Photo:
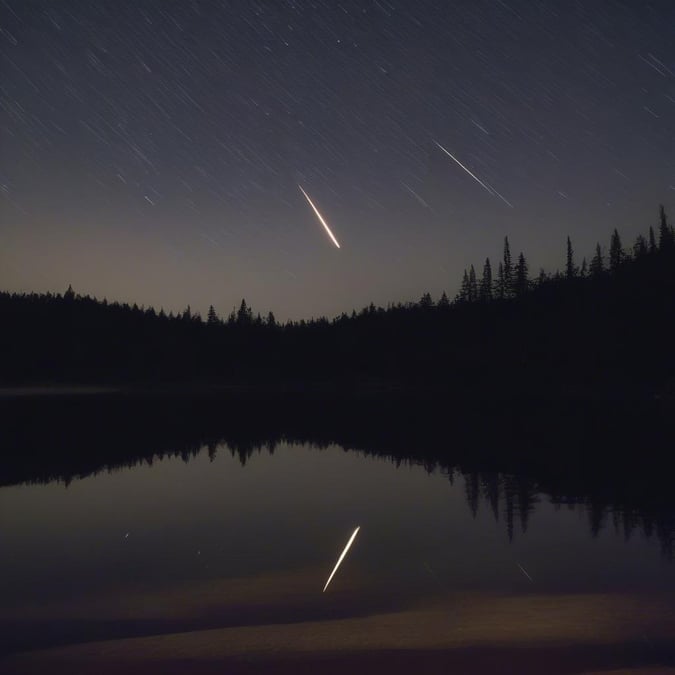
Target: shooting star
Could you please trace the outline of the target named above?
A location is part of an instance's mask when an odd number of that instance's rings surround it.
[[[339,249],[340,245],[330,229],[328,225],[314,204],[311,199],[302,187],[302,186],[298,184],[300,190],[306,199],[316,215],[318,219],[325,229],[327,233],[337,248]]]
[[[347,544],[341,554],[324,587],[322,592],[325,592],[329,584],[343,560],[348,551],[352,544],[357,534],[360,529],[359,525],[354,531],[351,536]]]
[[[470,176],[477,182],[491,195],[499,198],[510,207],[513,208],[513,206],[509,201],[493,188],[481,180],[472,172],[444,147],[436,141],[434,142],[437,146],[454,161]]]
[[[431,208],[427,202],[414,190],[410,186],[403,182],[401,184],[423,207],[427,208]]]

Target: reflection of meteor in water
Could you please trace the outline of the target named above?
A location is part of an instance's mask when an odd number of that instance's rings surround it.
[[[323,591],[324,593],[329,584],[343,560],[348,551],[352,544],[361,526],[357,526],[351,536],[340,556],[324,587]]]
[[[329,236],[337,248],[341,248],[337,240],[330,229],[328,225],[302,186],[298,185],[300,190],[306,199]]]
[[[532,578],[522,566],[518,563],[516,563],[517,565],[526,577],[532,582],[533,582],[533,579]]]
[[[436,141],[434,142],[437,146],[454,161],[470,176],[477,182],[490,194],[499,198],[510,207],[514,207],[509,201],[493,188],[482,181],[453,155],[449,151]]]

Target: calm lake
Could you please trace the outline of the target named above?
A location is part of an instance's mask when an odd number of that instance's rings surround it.
[[[467,474],[390,460],[340,448],[283,443],[248,453],[235,453],[225,444],[103,472],[80,479],[0,488],[0,643],[10,673],[59,664],[71,672],[101,671],[101,661],[113,668],[142,663],[142,673],[177,662],[206,665],[224,663],[253,668],[277,659],[329,658],[364,655],[417,654],[433,671],[439,657],[470,672],[491,672],[490,657],[512,665],[515,672],[582,672],[620,667],[673,665],[675,569],[657,537],[621,513],[571,504],[556,504],[533,483],[498,474]],[[360,533],[324,594],[322,588],[355,527]]]

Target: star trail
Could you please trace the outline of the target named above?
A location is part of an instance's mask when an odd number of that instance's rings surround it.
[[[224,315],[244,297],[257,310],[295,319],[334,314],[367,304],[416,299],[424,292],[455,294],[463,267],[499,255],[504,235],[527,254],[532,269],[562,267],[567,234],[581,258],[616,227],[627,240],[656,220],[658,203],[675,203],[675,5],[669,0],[567,0],[265,1],[47,1],[0,0],[0,286],[7,290],[63,291],[71,283],[77,292],[175,310],[190,305],[203,313],[211,303]],[[298,194],[299,183],[339,228],[341,251],[307,234],[314,217]],[[451,151],[464,171],[438,148]]]

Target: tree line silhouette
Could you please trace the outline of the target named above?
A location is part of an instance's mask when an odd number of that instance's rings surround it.
[[[77,295],[71,287],[63,294],[0,294],[0,381],[7,384],[50,382],[91,383],[245,383],[259,386],[272,383],[304,385],[322,383],[349,386],[377,383],[381,386],[441,386],[473,396],[512,396],[515,392],[578,391],[656,391],[674,378],[675,364],[673,357],[675,278],[675,235],[661,206],[657,236],[652,226],[627,251],[616,229],[612,234],[607,256],[599,243],[590,262],[577,265],[571,240],[567,237],[565,269],[531,278],[526,257],[521,251],[513,264],[508,237],[494,279],[491,261],[486,259],[479,280],[472,265],[464,272],[459,291],[451,302],[445,292],[436,303],[428,292],[417,302],[391,304],[385,308],[371,305],[336,318],[278,322],[271,311],[265,318],[254,312],[245,299],[223,320],[210,305],[205,321],[189,307],[179,314]]]
[[[584,256],[580,267],[576,265],[573,247],[569,235],[566,241],[566,258],[564,272],[557,271],[553,274],[547,273],[542,267],[536,280],[529,279],[529,267],[523,251],[519,253],[517,263],[513,265],[508,236],[504,241],[503,258],[499,263],[497,277],[493,280],[492,268],[490,259],[486,257],[480,281],[478,281],[473,264],[469,269],[464,271],[459,293],[456,297],[455,302],[489,302],[495,299],[501,300],[521,297],[530,291],[554,281],[581,279],[598,279],[607,273],[617,274],[621,267],[631,262],[650,260],[649,256],[672,254],[675,248],[675,232],[668,222],[664,206],[659,207],[659,241],[658,246],[653,226],[649,227],[648,238],[641,234],[637,236],[631,251],[625,250],[616,227],[612,232],[607,260],[599,241],[596,245],[594,254],[589,266]],[[447,305],[447,295],[440,300],[439,305]],[[651,257],[653,263],[656,257]]]

